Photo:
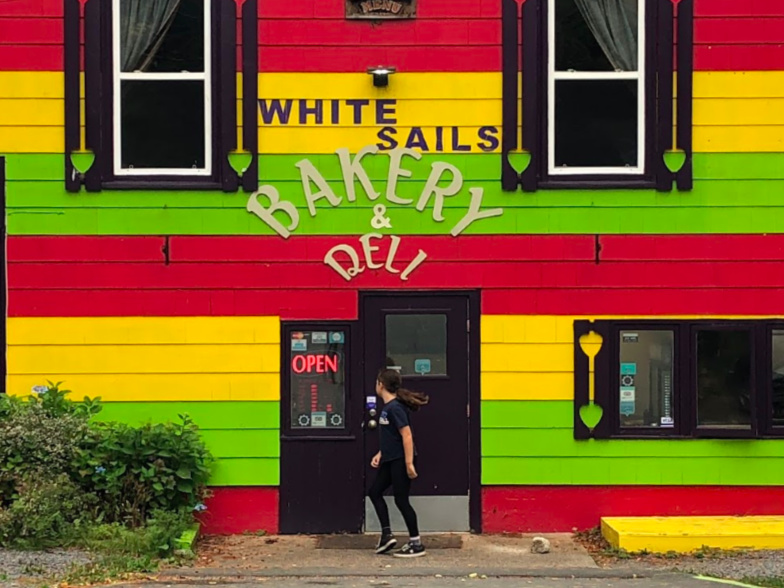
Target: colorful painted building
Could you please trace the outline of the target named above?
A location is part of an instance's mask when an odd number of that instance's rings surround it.
[[[422,475],[414,487],[425,531],[561,531],[596,526],[601,516],[672,514],[784,514],[784,272],[784,4],[779,0],[385,0],[7,0],[0,2],[0,170],[7,226],[7,393],[26,394],[49,379],[106,402],[103,417],[135,422],[193,416],[216,459],[205,531],[357,532],[374,527],[364,501],[368,457],[375,444],[374,373],[385,364],[399,368],[409,386],[430,393],[432,403],[413,419]]]

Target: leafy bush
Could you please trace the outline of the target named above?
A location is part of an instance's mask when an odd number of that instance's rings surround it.
[[[155,554],[172,550],[173,535],[193,522],[192,512],[203,500],[210,471],[211,457],[189,417],[181,415],[181,422],[133,427],[125,424],[96,422],[91,418],[101,410],[100,399],[75,402],[67,398],[68,391],[50,382],[48,389],[24,400],[0,394],[0,545],[34,548],[84,542],[100,528],[111,529],[115,537],[124,526],[140,529],[121,539],[153,542],[156,546]],[[140,550],[150,553],[149,544]],[[115,526],[101,527],[109,522]]]
[[[89,492],[95,493],[100,499],[106,520],[124,522],[134,526],[141,524],[153,509],[178,510],[201,502],[209,475],[210,456],[198,434],[198,430],[188,416],[180,415],[181,423],[150,424],[137,428],[119,423],[97,423],[92,427],[84,447],[79,449],[76,463],[80,484]]]

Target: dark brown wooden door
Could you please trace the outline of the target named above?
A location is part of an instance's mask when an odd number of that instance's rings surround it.
[[[372,456],[378,449],[378,430],[372,421],[377,421],[380,406],[372,417],[368,402],[374,394],[376,376],[379,369],[389,367],[400,370],[406,388],[427,393],[430,397],[429,404],[411,416],[417,456],[418,477],[412,486],[412,502],[417,509],[423,531],[469,531],[470,442],[469,437],[469,299],[467,295],[438,294],[430,295],[379,294],[364,296],[361,316],[365,362],[364,388],[366,392],[363,423],[366,470],[366,490],[373,481],[375,473],[368,465]],[[375,515],[366,502],[366,529],[375,530]],[[392,506],[393,526],[396,509]]]

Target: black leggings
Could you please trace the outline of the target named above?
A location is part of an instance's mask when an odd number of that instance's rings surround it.
[[[405,521],[410,537],[419,537],[417,516],[409,500],[411,480],[408,476],[405,462],[403,458],[382,463],[379,467],[377,476],[368,494],[373,504],[380,522],[382,529],[390,529],[390,519],[388,509],[383,494],[390,485],[393,487],[394,500]]]

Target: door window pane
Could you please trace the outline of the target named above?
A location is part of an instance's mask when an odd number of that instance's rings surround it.
[[[699,330],[697,334],[697,424],[701,427],[736,429],[749,429],[751,425],[751,336],[749,331],[711,330]]]
[[[638,82],[634,80],[560,80],[555,82],[555,167],[636,167],[638,163]]]
[[[290,373],[291,429],[345,429],[345,353],[346,331],[292,331],[289,342],[291,363],[289,367]]]
[[[784,426],[784,330],[774,330],[772,338],[772,425],[779,427]]]
[[[672,428],[676,422],[673,407],[673,372],[674,332],[667,330],[635,330],[620,332],[619,352],[620,368],[619,378],[620,384],[620,400],[619,407],[621,427],[651,427]]]
[[[206,167],[205,146],[204,81],[129,81],[121,82],[121,162],[122,168],[202,169]]]
[[[205,9],[203,0],[120,0],[120,36],[121,72],[203,72],[205,63],[204,24]]]
[[[386,318],[386,358],[387,367],[398,367],[402,375],[447,375],[447,317],[443,314],[388,314]]]

